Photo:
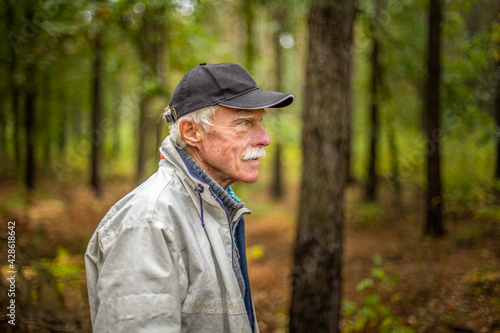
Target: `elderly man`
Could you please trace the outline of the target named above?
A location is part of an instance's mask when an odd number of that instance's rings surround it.
[[[164,141],[160,149],[162,158],[157,172],[146,181],[112,207],[98,227],[89,244],[86,255],[87,278],[93,330],[99,332],[258,332],[248,280],[243,216],[251,212],[232,190],[230,185],[236,181],[255,182],[259,175],[259,158],[266,156],[263,147],[270,145],[270,139],[261,122],[265,114],[264,108],[281,108],[293,103],[293,95],[259,89],[250,75],[240,66],[232,63],[212,64],[203,63],[188,72],[181,80],[173,93],[165,115],[170,124],[170,134]]]

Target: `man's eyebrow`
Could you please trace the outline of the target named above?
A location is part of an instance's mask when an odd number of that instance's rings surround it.
[[[246,119],[250,119],[254,117],[254,112],[250,111],[243,110],[239,112],[238,113],[238,114],[235,119],[235,120]],[[264,115],[268,112],[264,111]]]

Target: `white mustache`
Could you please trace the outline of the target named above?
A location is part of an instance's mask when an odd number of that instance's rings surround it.
[[[259,147],[255,147],[248,150],[243,158],[244,161],[250,160],[258,158],[264,158],[266,155],[264,148]]]

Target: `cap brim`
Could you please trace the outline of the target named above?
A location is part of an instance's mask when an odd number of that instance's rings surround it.
[[[252,110],[268,108],[280,108],[285,107],[291,104],[294,99],[294,95],[278,92],[259,89],[256,89],[244,94],[236,97],[229,100],[219,102],[218,104],[224,106],[239,109],[243,109]]]

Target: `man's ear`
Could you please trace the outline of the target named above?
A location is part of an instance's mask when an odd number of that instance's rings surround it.
[[[179,130],[182,137],[188,146],[194,147],[198,147],[201,141],[201,137],[200,132],[202,130],[193,120],[188,118],[189,119],[182,119],[179,125]]]

